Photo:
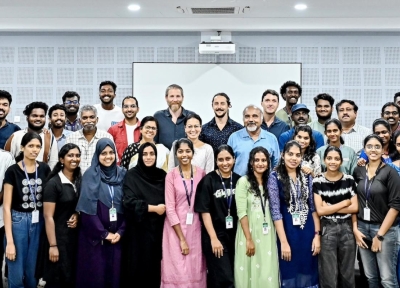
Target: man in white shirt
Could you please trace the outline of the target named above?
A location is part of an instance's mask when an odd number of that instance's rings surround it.
[[[99,119],[98,122],[97,127],[102,130],[106,131],[112,126],[123,120],[124,116],[119,106],[115,105],[113,101],[116,96],[116,92],[117,86],[114,82],[110,81],[102,81],[99,86],[99,96],[101,103],[93,105],[97,110],[97,114]]]
[[[48,104],[41,102],[32,102],[26,106],[23,113],[26,117],[28,124],[28,128],[18,131],[13,133],[7,141],[5,145],[5,150],[11,152],[14,158],[17,157],[21,150],[21,141],[23,136],[28,132],[35,132],[41,136],[42,140],[42,147],[36,159],[37,161],[41,161],[47,163],[51,169],[55,166],[58,161],[58,147],[53,135],[48,131],[44,131],[43,129],[46,123],[46,115],[48,108]]]
[[[83,128],[69,135],[66,140],[66,143],[72,143],[77,144],[81,151],[81,158],[80,167],[83,174],[88,168],[91,164],[98,140],[102,138],[108,138],[113,140],[112,136],[107,132],[96,127],[98,120],[96,107],[89,105],[84,105],[80,111],[80,120]]]

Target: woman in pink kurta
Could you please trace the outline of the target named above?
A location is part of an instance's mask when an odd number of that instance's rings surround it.
[[[162,288],[206,288],[206,267],[204,258],[201,247],[201,224],[199,218],[199,214],[194,212],[194,202],[197,185],[205,174],[201,168],[191,165],[191,160],[194,150],[192,142],[187,139],[179,139],[175,145],[175,152],[179,162],[179,166],[170,171],[166,176],[165,191],[166,217],[163,231],[162,276]]]

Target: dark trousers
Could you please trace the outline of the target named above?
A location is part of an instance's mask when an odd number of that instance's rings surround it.
[[[338,287],[347,288],[355,288],[354,262],[355,264],[356,247],[352,227],[351,219],[335,221],[322,218],[321,223],[322,234],[321,239],[321,251],[319,255],[318,263],[320,282],[321,288],[334,288]]]
[[[0,288],[3,288],[2,268],[3,266],[4,250],[4,245],[0,245],[0,273],[1,277],[0,278],[1,279],[0,284]],[[4,226],[0,228],[0,239],[4,239],[5,234],[5,230]],[[3,244],[2,242],[1,244]]]

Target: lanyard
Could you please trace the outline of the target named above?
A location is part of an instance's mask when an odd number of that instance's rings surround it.
[[[112,208],[113,208],[113,204],[114,194],[114,190],[113,186],[107,185],[109,190],[110,195],[112,204]]]
[[[364,186],[366,197],[366,207],[368,207],[368,202],[371,192],[371,187],[376,176],[383,163],[382,161],[381,161],[376,171],[375,170],[375,174],[369,181],[368,175],[368,168],[366,168],[365,184]],[[369,182],[369,186],[368,183]],[[367,187],[368,184],[368,188]]]
[[[33,190],[28,174],[26,168],[24,161],[22,161],[22,165],[25,173],[26,179],[27,180],[29,189],[33,199],[33,201],[35,204],[35,211],[36,209],[36,198],[37,184],[38,174],[36,164],[35,162],[35,189]]]
[[[191,200],[193,192],[193,168],[191,165],[191,186],[190,195],[188,191],[188,190],[183,174],[181,167],[179,165],[179,169],[180,173],[184,186],[186,194],[187,201],[190,209],[191,204]]]
[[[225,184],[221,175],[222,175],[219,169],[217,174],[219,175],[224,191],[224,192],[226,196],[228,208],[228,216],[230,216],[230,209],[232,201],[233,193],[232,173],[231,171],[230,175],[230,195],[228,196],[227,190]]]

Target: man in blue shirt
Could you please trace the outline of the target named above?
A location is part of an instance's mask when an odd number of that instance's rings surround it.
[[[280,135],[290,129],[289,125],[284,122],[278,118],[275,114],[279,105],[279,94],[275,90],[269,89],[262,94],[262,98],[261,105],[264,111],[263,116],[263,120],[261,128],[275,135],[276,138],[278,139]]]
[[[10,111],[11,101],[12,103],[12,98],[11,94],[7,91],[3,90],[0,90],[0,148],[3,149],[8,138],[15,132],[21,130],[21,129],[18,125],[11,123],[6,120],[6,118]]]
[[[242,176],[246,174],[250,151],[256,147],[261,146],[267,149],[270,155],[272,168],[276,166],[280,156],[278,142],[273,134],[262,129],[261,130],[262,117],[262,113],[261,109],[253,105],[249,105],[244,109],[243,114],[244,128],[233,133],[228,140],[228,144],[233,148],[235,155],[235,163],[234,172]]]
[[[309,115],[308,115],[310,111],[305,104],[301,103],[297,104],[295,104],[292,108],[292,119],[294,122],[295,126],[286,132],[279,136],[279,148],[281,152],[282,152],[286,143],[293,138],[294,130],[296,126],[302,125],[306,125],[308,121],[309,117]],[[316,143],[316,149],[320,148],[320,147],[324,146],[324,140],[323,135],[319,132],[315,130],[312,130],[313,137]]]
[[[215,151],[219,146],[223,144],[227,144],[229,137],[232,133],[237,131],[243,128],[243,126],[233,120],[229,116],[229,108],[232,108],[229,96],[225,93],[218,93],[213,97],[212,102],[212,107],[214,111],[215,117],[209,122],[203,125],[201,133],[199,139],[204,142],[212,146]]]
[[[184,122],[185,117],[194,112],[186,110],[182,107],[184,96],[182,87],[176,84],[171,84],[173,85],[168,86],[165,93],[165,99],[168,105],[167,109],[158,111],[153,115],[158,121],[158,129],[157,134],[153,140],[157,143],[161,143],[169,149],[171,149],[172,143],[176,140],[185,137],[185,133]]]

